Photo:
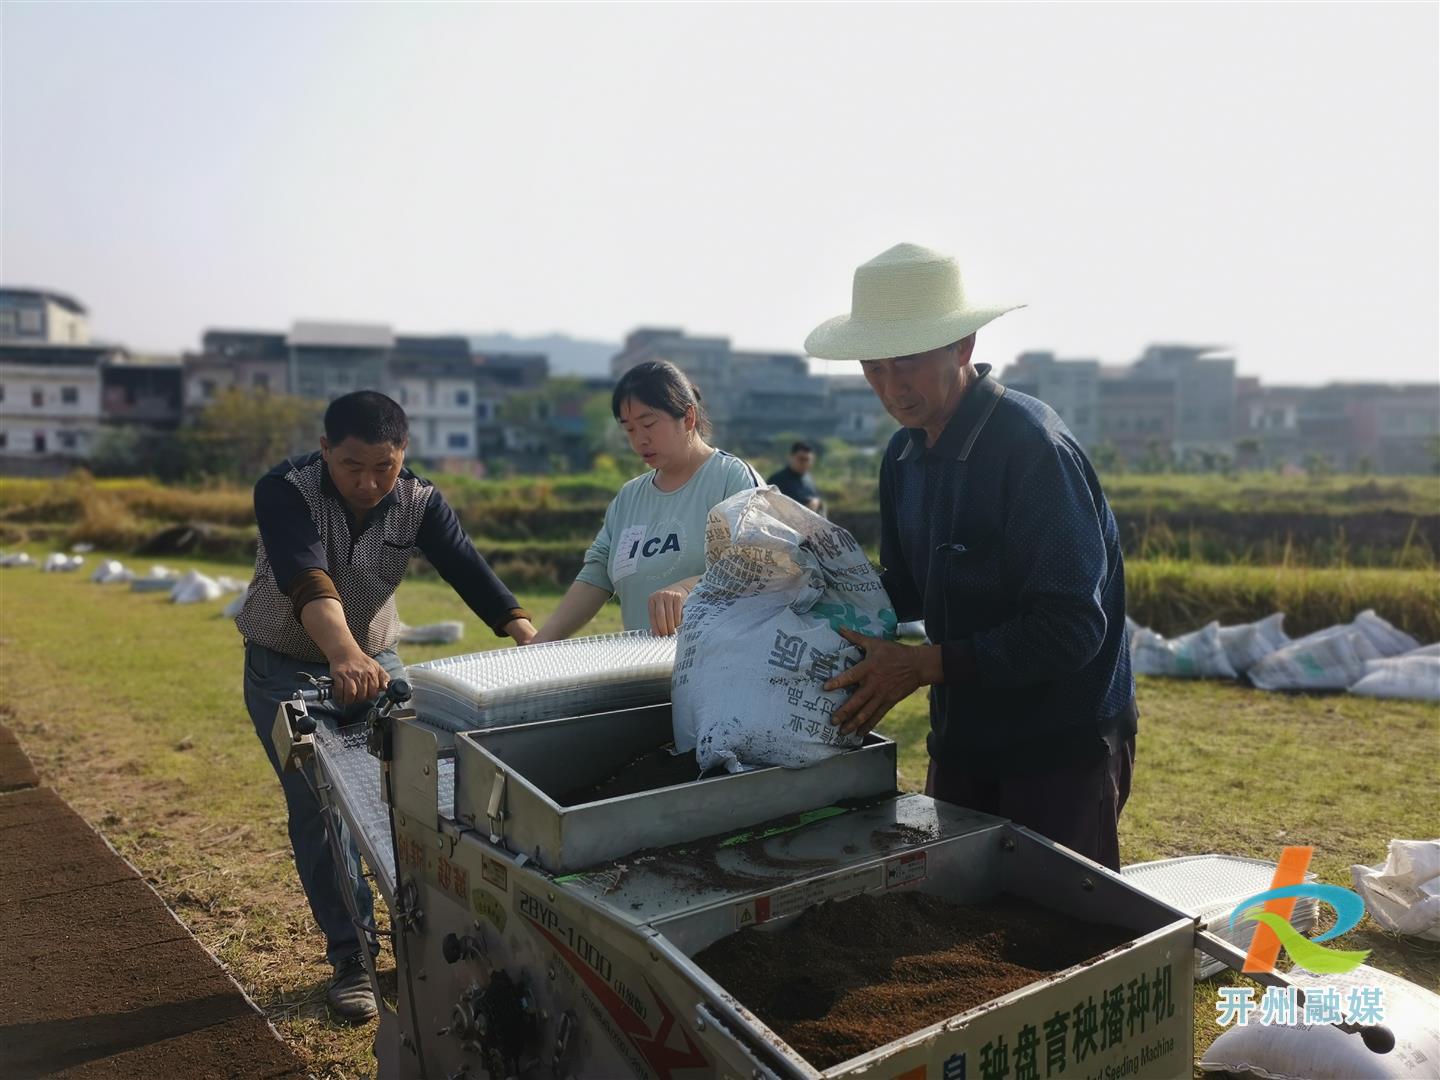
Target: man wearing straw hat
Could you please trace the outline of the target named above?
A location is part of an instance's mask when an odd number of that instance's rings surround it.
[[[817,358],[859,361],[871,387],[902,428],[889,442],[880,471],[882,579],[902,621],[924,618],[930,645],[907,646],[842,630],[867,656],[825,686],[856,688],[831,721],[849,733],[870,731],[892,707],[920,686],[930,686],[931,724],[927,793],[939,799],[1008,818],[1118,871],[1117,821],[1131,786],[1137,716],[1125,629],[1124,577],[1117,525],[1092,466],[1057,414],[1042,402],[999,385],[987,364],[971,364],[978,329],[1013,307],[973,307],[965,296],[956,260],[919,246],[902,243],[856,269],[850,312],[818,326],[806,340],[807,351]]]

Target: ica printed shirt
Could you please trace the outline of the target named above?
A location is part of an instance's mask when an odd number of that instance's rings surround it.
[[[704,537],[710,508],[738,492],[760,486],[758,474],[741,459],[717,449],[684,485],[672,492],[661,491],[655,484],[652,470],[627,482],[608,506],[602,528],[588,550],[578,580],[619,596],[625,630],[641,630],[649,628],[648,599],[652,593],[680,580],[701,575],[705,569]]]

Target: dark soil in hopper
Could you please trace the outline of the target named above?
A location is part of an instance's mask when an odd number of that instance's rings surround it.
[[[825,1069],[1103,953],[1135,937],[1121,928],[1087,923],[1007,895],[985,906],[961,906],[914,891],[877,896],[868,894],[811,908],[778,931],[744,930],[714,944],[694,957],[696,963],[815,1067]]]
[[[694,751],[679,755],[672,753],[672,743],[636,757],[624,765],[612,776],[600,782],[562,794],[558,801],[566,807],[653,790],[690,782],[700,778],[700,771]]]

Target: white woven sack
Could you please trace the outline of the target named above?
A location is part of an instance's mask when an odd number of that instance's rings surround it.
[[[1386,864],[1378,867],[1355,865],[1350,868],[1355,889],[1364,900],[1367,912],[1386,931],[1440,941],[1440,840],[1418,841],[1391,839]]]
[[[170,595],[171,602],[182,604],[192,604],[213,601],[220,598],[224,591],[214,579],[193,570],[183,575],[173,586]]]
[[[1228,658],[1221,640],[1219,622],[1212,622],[1201,629],[1174,639],[1167,639],[1155,632],[1141,627],[1132,638],[1132,668],[1135,674],[1166,677],[1235,679],[1237,675]]]
[[[1418,640],[1398,629],[1381,617],[1372,609],[1367,609],[1356,616],[1351,625],[1365,636],[1375,648],[1381,657],[1394,657],[1410,652],[1420,647]]]
[[[672,716],[677,750],[695,749],[702,770],[723,764],[731,773],[755,766],[805,767],[862,743],[858,736],[841,736],[828,719],[850,692],[821,690],[825,681],[860,659],[862,653],[837,633],[842,625],[870,636],[894,638],[897,623],[893,607],[863,549],[848,532],[771,488],[740,492],[710,510],[706,540],[707,571],[685,602],[672,683]]]
[[[457,642],[463,637],[463,623],[456,621],[445,621],[418,627],[412,627],[401,624],[398,635],[398,642],[405,644],[445,644]]]
[[[1350,693],[1362,696],[1440,702],[1440,655],[1417,655],[1413,652],[1404,656],[1365,661],[1363,676],[1349,687]]]
[[[107,560],[99,566],[91,577],[92,582],[103,584],[121,582],[121,583],[133,581],[135,577],[134,572],[127,569],[118,560]]]
[[[1365,635],[1349,624],[1326,629],[1297,640],[1259,661],[1246,674],[1256,687],[1268,690],[1346,690],[1364,674],[1364,661],[1380,658],[1378,652]]]
[[[1276,613],[1253,623],[1219,628],[1220,639],[1231,665],[1241,675],[1266,656],[1291,642],[1283,629],[1284,613]]]
[[[1309,993],[1326,986],[1338,988],[1343,1006],[1353,988],[1376,986],[1382,987],[1386,1025],[1396,1037],[1395,1049],[1382,1055],[1369,1051],[1358,1034],[1348,1034],[1329,1024],[1261,1025],[1253,1014],[1248,1025],[1228,1028],[1203,1054],[1197,1066],[1203,1071],[1283,1080],[1434,1080],[1440,1053],[1440,996],[1400,977],[1363,964],[1344,975],[1316,975],[1296,966],[1289,976]]]
[[[225,606],[222,610],[223,617],[233,620],[238,617],[244,606],[250,588],[249,584],[244,584],[241,589]]]

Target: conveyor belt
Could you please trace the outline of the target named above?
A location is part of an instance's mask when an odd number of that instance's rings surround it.
[[[388,903],[393,901],[395,889],[395,864],[388,809],[382,797],[380,762],[367,751],[365,724],[355,724],[336,729],[322,723],[316,727],[315,744],[317,766],[330,785],[329,801],[339,812],[365,861],[374,873],[380,890]],[[448,818],[453,816],[455,769],[453,757],[438,760],[438,813]]]

